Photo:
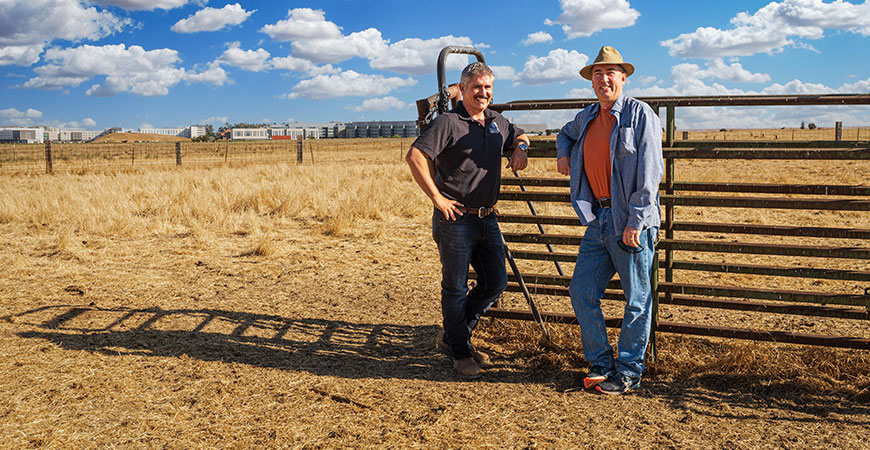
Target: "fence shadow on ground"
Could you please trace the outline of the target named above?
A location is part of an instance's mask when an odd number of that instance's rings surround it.
[[[136,355],[162,357],[179,357],[183,355],[201,360],[248,364],[252,366],[309,372],[315,374],[357,379],[372,378],[423,379],[435,381],[458,381],[446,356],[436,353],[434,349],[434,339],[440,327],[433,325],[415,326],[395,324],[364,324],[338,320],[288,318],[274,315],[206,309],[110,308],[65,305],[43,307],[0,319],[14,319],[14,324],[27,326],[30,330],[16,333],[22,338],[47,340],[65,349],[90,351],[110,356]],[[500,364],[496,361],[481,381],[526,383],[541,379],[540,374],[532,370]]]
[[[870,405],[866,391],[856,396],[837,391],[820,391],[806,385],[796,385],[790,380],[774,382],[764,377],[753,375],[723,375],[697,377],[678,383],[663,383],[652,381],[641,395],[653,398],[668,398],[672,409],[686,412],[685,420],[690,421],[692,416],[703,416],[729,420],[763,420],[802,423],[820,422],[870,426]]]
[[[446,357],[435,352],[433,341],[440,327],[434,325],[364,324],[338,320],[288,318],[274,315],[209,309],[103,308],[88,306],[63,305],[42,307],[0,319],[28,329],[17,333],[21,338],[46,340],[68,350],[83,350],[111,356],[137,355],[159,357],[190,357],[205,361],[240,363],[258,367],[310,372],[314,374],[348,378],[421,379],[435,381],[458,381]],[[687,421],[693,415],[732,419],[759,419],[774,415],[774,419],[796,422],[824,421],[847,424],[870,425],[870,404],[867,391],[851,398],[835,390],[823,391],[784,380],[779,382],[756,375],[708,375],[675,382],[664,382],[653,372],[645,378],[643,388],[633,395],[667,400],[674,410],[685,411]],[[547,384],[579,401],[594,400],[597,394],[583,392],[579,385],[579,371],[550,370],[530,367],[508,355],[493,355],[494,364],[480,382]],[[794,413],[783,416],[775,411]]]

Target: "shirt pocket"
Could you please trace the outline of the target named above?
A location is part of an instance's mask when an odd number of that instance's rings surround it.
[[[634,140],[634,132],[632,128],[628,127],[620,127],[617,139],[617,156],[627,156],[636,154],[636,148]]]

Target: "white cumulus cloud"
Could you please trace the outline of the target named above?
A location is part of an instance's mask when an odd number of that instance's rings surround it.
[[[444,47],[450,45],[469,46],[473,45],[469,37],[449,35],[431,39],[408,38],[392,43],[385,39],[377,28],[371,28],[344,34],[341,27],[326,19],[325,11],[308,8],[296,8],[288,11],[288,18],[262,27],[260,31],[267,34],[276,41],[291,43],[291,57],[308,61],[313,64],[336,63],[357,57],[368,60],[371,68],[410,75],[419,75],[435,72],[438,52]],[[468,55],[451,55],[447,60],[447,69],[460,69],[468,63]],[[297,60],[274,61],[275,67],[296,71],[303,71],[305,65]]]
[[[131,24],[130,19],[120,18],[106,11],[99,11],[94,7],[86,7],[80,2],[76,0],[4,0],[0,9],[0,65],[31,65],[37,63],[45,47],[55,40],[60,39],[75,42],[86,40],[97,40],[118,32]]]
[[[372,98],[364,100],[361,105],[354,107],[349,106],[346,108],[357,112],[370,111],[380,111],[405,109],[413,105],[404,102],[393,96],[386,96],[388,97]]]
[[[227,72],[220,65],[220,61],[214,61],[209,64],[207,69],[199,72],[186,72],[185,79],[190,82],[210,84],[218,86],[221,86],[230,82]]]
[[[687,63],[679,64],[673,67],[671,71],[671,78],[675,80],[698,79],[709,78],[735,82],[761,83],[770,81],[771,77],[767,74],[759,73],[753,73],[743,68],[741,64],[737,63],[726,65],[721,58],[717,58],[708,61],[705,69],[701,69],[698,65]]]
[[[192,33],[206,31],[216,31],[232,25],[239,25],[257,10],[245,11],[239,3],[225,5],[220,9],[208,7],[198,11],[193,15],[187,18],[180,20],[173,25],[171,29],[176,32],[183,33]]]
[[[314,10],[310,8],[296,8],[288,11],[288,19],[282,20],[276,23],[263,26],[260,31],[269,35],[272,39],[283,42],[291,41],[301,39],[328,39],[337,38],[342,36],[341,29],[335,24],[326,20],[324,11],[320,10]]]
[[[94,0],[93,3],[103,5],[116,6],[124,9],[133,10],[145,10],[149,11],[157,9],[161,9],[168,10],[184,6],[189,3],[201,5],[207,3],[207,0]]]
[[[517,76],[516,70],[512,67],[508,66],[489,66],[493,72],[496,82],[500,80],[508,81],[512,81],[516,80]]]
[[[555,20],[548,20],[544,23],[550,25],[561,24],[564,32],[569,39],[580,37],[587,37],[601,30],[623,28],[632,26],[640,15],[638,11],[632,8],[627,0],[559,0],[563,11]]]
[[[531,56],[525,63],[522,71],[517,77],[517,81],[527,84],[536,85],[576,80],[580,78],[579,70],[586,65],[589,60],[588,56],[573,50],[570,51],[560,48],[550,51],[548,55],[543,57],[539,57]]]
[[[284,57],[275,57],[270,60],[270,64],[273,68],[286,70],[294,72],[308,72],[315,68],[315,64],[308,60],[291,56]]]
[[[541,31],[529,34],[521,43],[526,46],[540,43],[544,43],[549,42],[553,40],[552,36],[548,33]]]
[[[318,100],[336,98],[346,96],[358,96],[369,97],[385,95],[398,88],[406,86],[412,86],[416,84],[416,80],[409,78],[405,79],[396,77],[384,77],[380,75],[362,74],[349,70],[336,74],[322,74],[299,82],[285,98],[304,98],[312,100]]]
[[[42,117],[42,112],[36,109],[28,108],[25,112],[14,108],[0,109],[0,119],[11,125],[27,126],[34,124],[34,119],[38,119]]]
[[[221,73],[213,67],[204,73],[189,75],[185,69],[177,66],[181,61],[176,50],[168,49],[146,50],[139,46],[133,45],[128,48],[123,44],[114,45],[98,46],[84,45],[68,49],[50,48],[45,53],[46,64],[35,68],[36,76],[26,81],[21,87],[44,89],[59,89],[77,86],[94,77],[105,77],[102,83],[92,85],[85,93],[90,96],[111,96],[124,92],[128,92],[145,96],[162,96],[167,94],[169,89],[190,75],[190,81],[219,83],[226,78],[221,78]]]
[[[370,28],[365,30],[333,38],[294,40],[291,45],[293,55],[304,58],[317,63],[336,63],[355,57],[359,57],[367,59],[374,58],[386,50],[387,44],[381,35],[380,31],[374,28]]]
[[[595,98],[595,94],[591,87],[583,87],[581,88],[573,88],[566,94],[565,98]]]
[[[240,48],[240,42],[233,42],[228,44],[227,50],[219,57],[217,61],[236,67],[240,68],[244,70],[258,72],[267,69],[266,61],[270,58],[269,52],[261,48],[256,50],[244,50]]]
[[[661,45],[668,48],[671,56],[710,58],[729,56],[744,56],[760,53],[775,53],[790,45],[805,48],[809,45],[794,39],[818,39],[823,37],[826,29],[850,32],[870,36],[870,2],[856,4],[838,0],[828,3],[821,0],[786,0],[779,2],[771,2],[754,13],[741,12],[731,19],[734,28],[725,30],[709,27],[699,27],[694,32],[681,34],[675,38],[662,41]]]
[[[421,75],[435,72],[437,65],[437,58],[441,50],[447,46],[471,46],[472,42],[469,37],[449,35],[437,38],[425,40],[414,38],[404,39],[395,43],[376,48],[370,62],[370,66],[375,69],[388,70],[398,73],[413,75]],[[468,64],[469,56],[462,54],[450,54],[445,61],[446,70],[463,68]]]

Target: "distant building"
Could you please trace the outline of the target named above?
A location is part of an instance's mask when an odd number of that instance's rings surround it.
[[[43,127],[2,127],[0,130],[0,143],[43,143],[45,138],[45,132]]]
[[[546,134],[546,128],[547,130],[546,124],[514,124],[524,130],[527,135],[542,135]]]
[[[187,137],[194,139],[203,136],[207,135],[207,129],[205,125],[193,125],[188,128]]]
[[[87,142],[93,140],[102,133],[102,131],[96,130],[64,130],[60,129],[57,134],[57,141],[66,142]]]
[[[364,122],[350,122],[345,124],[345,131],[342,137],[353,138],[366,138],[389,137],[397,136],[400,137],[416,137],[420,135],[415,121],[366,121]]]
[[[313,138],[317,139],[324,138],[333,138],[338,137],[343,131],[345,127],[345,123],[334,121],[329,122],[294,122],[287,125],[287,129],[292,130],[297,130],[295,134],[299,134],[299,130],[305,130],[304,133],[305,138]]]
[[[230,130],[229,138],[235,140],[276,139],[301,139],[350,138],[384,138],[396,136],[406,138],[419,137],[419,131],[415,121],[368,121],[366,122],[295,122],[287,125],[256,128],[234,128]]]
[[[166,136],[170,136],[189,137],[190,133],[190,128],[139,128],[138,133],[145,134],[153,134]]]
[[[266,128],[233,128],[230,135],[230,139],[235,140],[261,140],[270,139]]]

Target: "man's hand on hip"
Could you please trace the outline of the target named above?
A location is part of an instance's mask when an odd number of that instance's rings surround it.
[[[464,206],[462,204],[456,201],[448,199],[439,193],[433,197],[433,205],[444,214],[445,219],[450,220],[456,220],[456,218],[463,215],[462,211],[460,211],[458,207]]]

